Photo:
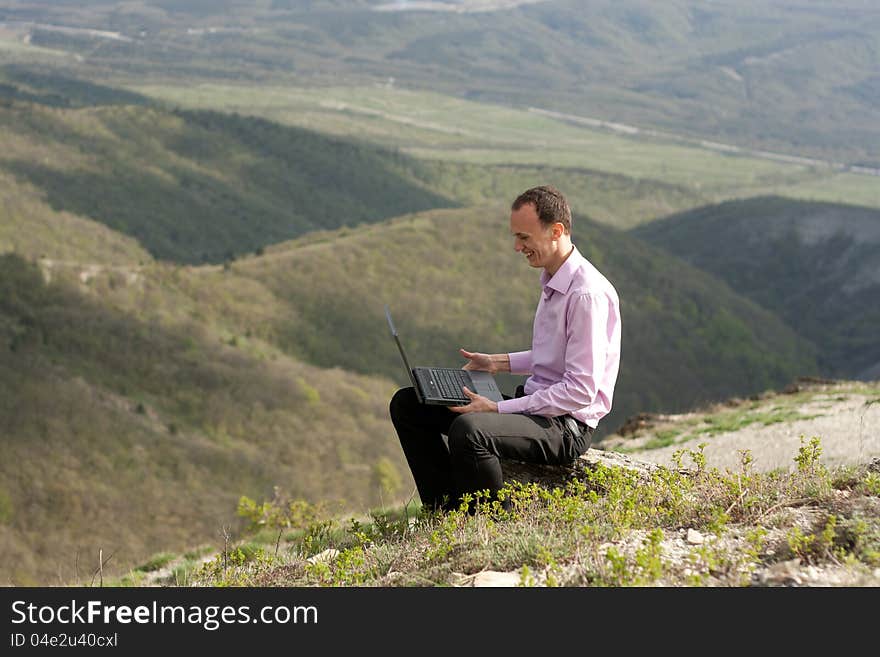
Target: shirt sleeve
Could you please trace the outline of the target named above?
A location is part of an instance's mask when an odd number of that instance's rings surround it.
[[[532,350],[527,351],[513,352],[508,354],[510,366],[510,372],[513,374],[530,374],[532,367]]]
[[[581,294],[573,299],[566,312],[566,322],[565,369],[561,381],[523,397],[498,402],[498,413],[521,413],[553,417],[584,409],[592,403],[596,397],[599,383],[605,368],[610,342],[608,326],[611,300],[602,294]]]

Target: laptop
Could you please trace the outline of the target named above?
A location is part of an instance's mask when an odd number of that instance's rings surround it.
[[[411,368],[391,316],[389,307],[385,305],[385,312],[392,336],[396,343],[419,401],[424,404],[452,406],[467,405],[470,401],[461,388],[466,385],[470,390],[496,402],[503,401],[503,396],[492,374],[482,371],[472,371],[452,368],[424,367]]]

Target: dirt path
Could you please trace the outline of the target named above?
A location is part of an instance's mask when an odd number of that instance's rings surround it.
[[[742,450],[749,450],[754,459],[754,470],[767,471],[778,468],[793,469],[803,436],[804,444],[814,437],[819,437],[822,450],[820,461],[828,467],[863,464],[880,455],[880,397],[875,394],[840,394],[832,390],[797,405],[797,410],[804,418],[765,425],[759,421],[736,430],[711,435],[704,433],[692,436],[683,431],[685,440],[663,447],[652,449],[637,449],[633,454],[639,458],[664,465],[673,465],[673,453],[683,449],[697,450],[699,443],[706,443],[704,450],[708,467],[739,469]],[[605,449],[614,449],[613,444],[634,448],[642,446],[657,435],[659,431],[684,424],[690,416],[679,416],[679,420],[664,425],[633,439],[609,438]],[[691,465],[690,460],[685,456],[684,465]]]

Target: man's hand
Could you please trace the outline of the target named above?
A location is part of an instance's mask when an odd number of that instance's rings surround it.
[[[490,355],[482,353],[465,351],[465,349],[460,349],[460,354],[469,361],[461,369],[468,370],[485,371],[493,374],[497,372],[497,367]]]
[[[466,386],[462,388],[466,396],[470,399],[470,403],[464,406],[450,406],[449,409],[454,412],[461,414],[473,412],[498,412],[497,403],[483,396],[471,391]]]

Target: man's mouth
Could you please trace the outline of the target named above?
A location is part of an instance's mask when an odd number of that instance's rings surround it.
[[[533,253],[535,252],[531,251],[524,250],[523,253],[527,258],[529,258],[535,254]]]

